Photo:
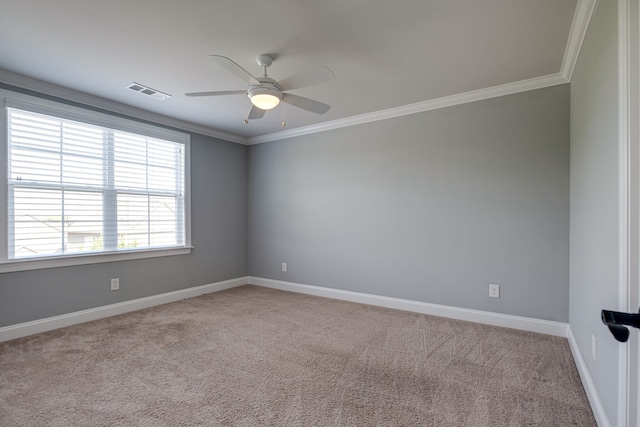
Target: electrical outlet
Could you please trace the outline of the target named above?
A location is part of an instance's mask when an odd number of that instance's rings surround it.
[[[596,358],[596,339],[594,335],[592,333],[591,342],[591,346],[592,358],[595,362]]]
[[[287,264],[288,263],[284,262],[282,264],[282,270],[283,272],[287,272]]]
[[[119,278],[112,278],[111,281],[111,291],[119,290]]]
[[[493,298],[500,298],[500,285],[494,284],[490,284],[489,287],[489,296]]]

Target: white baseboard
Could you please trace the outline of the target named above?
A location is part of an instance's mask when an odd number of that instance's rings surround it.
[[[38,320],[23,323],[0,328],[0,342],[6,341],[52,330],[134,311],[202,295],[248,284],[248,277],[238,278],[189,288],[104,306]]]
[[[558,336],[567,337],[568,325],[564,323],[489,312],[448,306],[355,292],[249,276],[190,288],[114,304],[0,328],[0,342],[6,341],[77,324],[117,315],[222,290],[249,284],[276,289],[384,307],[504,327]]]
[[[589,372],[584,358],[578,346],[577,342],[570,326],[568,327],[568,340],[581,380],[589,401],[597,423],[598,427],[612,427],[605,412],[593,381]]]
[[[568,324],[564,323],[496,313],[441,305],[362,293],[302,284],[249,276],[248,280],[249,284],[276,289],[360,303],[450,318],[534,332],[567,338]]]

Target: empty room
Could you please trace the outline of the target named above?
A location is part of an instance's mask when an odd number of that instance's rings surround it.
[[[490,0],[312,1],[278,0],[166,1],[0,0],[0,426],[640,426],[640,313],[640,8],[638,0]]]

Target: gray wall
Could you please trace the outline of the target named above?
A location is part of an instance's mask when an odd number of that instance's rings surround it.
[[[617,25],[617,1],[600,1],[587,33],[571,83],[571,163],[570,196],[571,215],[570,220],[570,325],[611,424],[617,425],[617,395],[618,345],[599,319],[601,308],[617,309],[618,305],[618,88]],[[597,349],[596,362],[591,357],[591,334],[596,337]]]
[[[569,85],[564,85],[387,120],[252,146],[249,152],[249,274],[259,277],[557,321],[568,321],[569,275]],[[488,283],[502,284],[500,300],[488,298]],[[281,272],[281,262],[288,262],[288,272]]]
[[[189,255],[97,264],[0,274],[0,327],[101,306],[200,285],[247,276],[247,147],[201,135],[193,134],[191,138],[192,219],[192,242],[195,247]],[[110,281],[112,277],[120,277],[120,291],[110,292]]]

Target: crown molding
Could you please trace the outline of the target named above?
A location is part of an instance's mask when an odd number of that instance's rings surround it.
[[[570,82],[588,27],[599,0],[578,0],[561,68],[559,73],[469,92],[426,101],[390,109],[384,110],[294,129],[253,137],[246,139],[249,145],[256,144],[315,133],[380,120],[471,102],[527,91]]]
[[[493,98],[542,88],[567,83],[568,79],[561,73],[544,76],[453,95],[388,109],[363,114],[304,127],[248,138],[220,131],[209,127],[180,120],[74,90],[0,69],[0,82],[8,85],[75,102],[108,111],[126,115],[135,118],[161,124],[182,130],[189,131],[244,145],[250,145],[279,140],[382,120]]]
[[[76,102],[93,107],[168,126],[209,136],[228,141],[245,145],[252,145],[310,134],[433,110],[542,88],[570,82],[591,18],[599,0],[578,0],[560,72],[549,75],[425,101],[384,110],[377,111],[298,128],[248,138],[228,133],[204,126],[173,118],[77,91],[0,69],[0,82],[9,85]]]
[[[15,87],[37,92],[46,95],[60,98],[110,112],[116,113],[166,126],[209,136],[228,141],[243,144],[248,143],[246,138],[217,130],[206,126],[199,125],[148,111],[124,104],[57,85],[8,71],[0,68],[0,82]]]
[[[561,69],[561,74],[570,82],[588,27],[598,2],[598,0],[578,0],[575,13],[566,48]]]
[[[279,140],[346,127],[382,120],[418,113],[502,96],[563,84],[568,83],[567,79],[559,73],[549,75],[468,92],[425,101],[389,109],[378,111],[308,126],[255,137],[248,138],[248,144],[250,145]]]

